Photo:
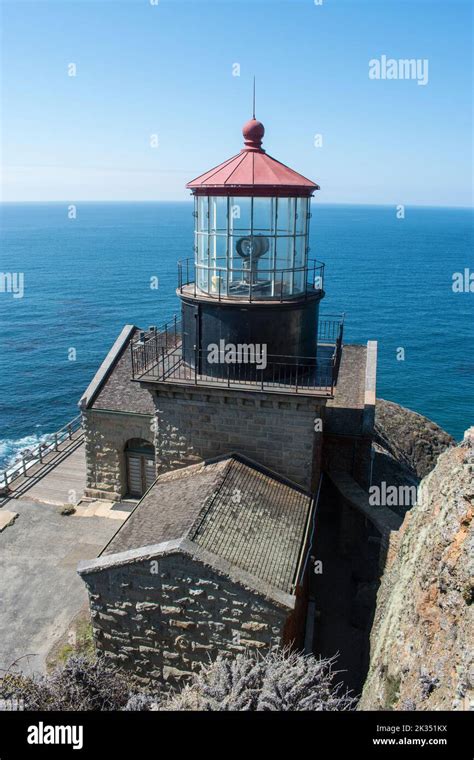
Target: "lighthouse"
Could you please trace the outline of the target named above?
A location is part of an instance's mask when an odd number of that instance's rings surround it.
[[[87,443],[87,496],[91,498],[142,496],[159,474],[236,452],[305,489],[318,489],[322,471],[345,470],[365,487],[370,481],[375,400],[376,344],[357,345],[344,342],[344,317],[320,313],[320,304],[325,295],[324,264],[315,260],[310,248],[311,199],[320,186],[269,155],[263,145],[264,125],[254,117],[243,125],[243,143],[238,153],[187,183],[194,199],[194,236],[189,238],[189,255],[178,262],[177,292],[180,309],[163,324],[149,326],[125,325],[81,400]]]
[[[182,315],[182,351],[186,364],[212,376],[229,376],[228,353],[215,362],[215,347],[219,346],[220,356],[225,346],[235,347],[236,364],[244,363],[252,347],[265,347],[266,367],[259,367],[267,379],[276,373],[281,377],[286,368],[300,366],[302,381],[316,362],[319,303],[324,296],[323,283],[324,265],[310,257],[309,236],[312,196],[319,186],[266,153],[262,145],[265,129],[261,122],[253,118],[243,125],[243,146],[239,153],[187,183],[194,197],[194,256],[179,263],[178,286]],[[252,378],[251,368],[235,367],[232,377]],[[238,352],[238,346],[250,347],[246,355]]]
[[[319,314],[324,291],[324,265],[310,257],[309,237],[311,198],[319,186],[268,155],[262,145],[265,129],[254,117],[243,126],[243,146],[239,153],[188,183],[194,198],[194,255],[177,263],[180,312],[160,326],[125,325],[81,399],[87,470],[86,499],[137,502],[128,519],[96,560],[82,563],[79,571],[89,590],[97,641],[104,654],[120,661],[144,678],[184,679],[212,655],[256,647],[262,652],[274,646],[312,646],[313,627],[305,624],[313,556],[334,550],[321,526],[324,516],[336,530],[350,585],[362,568],[364,583],[373,571],[373,547],[380,546],[381,563],[389,546],[392,516],[366,506],[366,488],[371,484],[376,384],[376,342],[359,345],[343,342],[343,318]],[[156,560],[159,573],[149,573],[150,560]],[[346,558],[356,557],[353,570]]]

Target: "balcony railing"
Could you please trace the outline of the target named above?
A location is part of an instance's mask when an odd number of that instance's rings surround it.
[[[306,266],[291,268],[271,268],[265,267],[263,260],[257,261],[255,271],[242,266],[229,268],[195,264],[194,259],[187,259],[178,262],[178,291],[194,295],[202,295],[219,300],[272,300],[281,302],[295,298],[307,298],[324,289],[324,263],[311,259]]]
[[[163,355],[171,353],[181,347],[182,335],[182,320],[175,315],[172,319],[165,323],[160,327],[151,327],[146,331],[140,331],[138,337],[134,339],[131,343],[132,375],[133,379],[139,379],[159,363]]]
[[[208,352],[200,349],[193,349],[190,356],[183,357],[181,335],[181,321],[175,317],[160,328],[154,328],[141,332],[131,345],[132,376],[134,380],[162,383],[227,387],[236,389],[332,396],[337,381],[342,347],[344,316],[338,318],[324,317],[319,321],[317,358],[287,355],[270,355],[266,357],[265,367],[260,368],[256,362],[239,362],[210,364]]]

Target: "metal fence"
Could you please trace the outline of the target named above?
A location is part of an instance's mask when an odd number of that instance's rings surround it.
[[[56,432],[46,436],[44,440],[33,446],[25,450],[17,461],[9,467],[0,472],[0,488],[5,488],[19,477],[28,475],[28,469],[38,463],[42,464],[47,454],[58,451],[61,444],[72,439],[75,432],[81,427],[83,421],[80,414]]]
[[[207,351],[195,350],[192,364],[184,361],[180,352],[164,353],[147,374],[147,379],[154,379],[164,382],[174,382],[198,385],[214,385],[232,388],[246,388],[250,390],[290,392],[321,392],[332,393],[335,379],[334,373],[335,357],[326,357],[317,360],[301,357],[276,355],[268,356],[264,368],[260,368],[256,363],[241,363],[237,362],[209,364]]]
[[[204,274],[204,287],[199,287],[199,267],[193,259],[189,258],[178,262],[178,288],[181,294],[185,288],[190,287],[193,295],[201,294],[219,301],[231,299],[255,301],[256,300],[270,300],[281,301],[310,295],[317,291],[322,291],[324,286],[324,263],[311,259],[305,266],[293,268],[263,268],[261,264],[258,270],[251,272],[248,268],[240,267],[227,268],[218,266],[207,268]]]
[[[268,355],[264,369],[251,362],[239,362],[210,364],[207,351],[195,349],[190,356],[183,357],[181,343],[181,321],[175,317],[160,328],[154,328],[142,332],[131,344],[132,375],[135,380],[147,378],[151,381],[200,385],[216,385],[268,391],[333,394],[339,368],[342,345],[344,321],[342,317],[323,317],[319,322],[318,339],[320,350],[319,358],[288,355]]]
[[[182,320],[175,316],[160,327],[151,327],[146,331],[140,331],[138,337],[131,342],[132,377],[136,379],[140,377],[160,361],[161,357],[176,348],[181,344],[182,329]]]
[[[324,343],[335,344],[338,342],[342,342],[345,314],[341,314],[339,315],[320,315],[318,323],[318,343]]]

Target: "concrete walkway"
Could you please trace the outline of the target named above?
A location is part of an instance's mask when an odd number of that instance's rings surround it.
[[[82,498],[86,482],[85,444],[81,443],[78,447],[26,490],[20,498],[57,505],[74,504]]]
[[[28,500],[36,500],[59,505],[75,503],[82,497],[86,484],[86,472],[84,434],[81,427],[67,439],[58,444],[57,449],[43,454],[42,462],[34,461],[27,466],[26,474],[22,474],[9,483],[9,494],[0,498],[0,507],[4,506],[11,499],[18,499],[24,497]]]
[[[116,510],[110,511],[110,505],[103,503],[103,510],[79,510],[77,515],[63,516],[57,506],[32,501],[24,497],[9,502],[18,514],[17,519],[0,533],[0,668],[7,669],[19,658],[18,668],[27,673],[44,670],[46,654],[65,631],[70,622],[87,600],[86,588],[75,571],[79,560],[95,558],[117,530],[127,513],[123,512],[118,519]]]

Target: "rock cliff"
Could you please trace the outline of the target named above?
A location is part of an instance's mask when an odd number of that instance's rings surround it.
[[[398,549],[392,562],[386,567],[378,593],[376,612],[371,634],[370,667],[358,709],[373,710],[393,709],[398,710],[467,710],[472,695],[469,671],[472,659],[474,578],[472,564],[472,519],[474,495],[474,428],[470,428],[460,445],[448,448],[439,458],[435,467],[422,481],[419,488],[417,505],[408,512],[397,537]],[[378,412],[379,440],[384,440],[384,448],[401,457],[406,467],[414,473],[422,474],[429,468],[438,449],[451,442],[435,435],[428,444],[413,431],[413,420],[389,402],[382,402],[385,408]],[[398,429],[396,451],[387,431],[393,424]]]
[[[440,454],[447,448],[455,444],[455,440],[439,426],[427,418],[415,412],[393,402],[382,399],[377,399],[376,405],[374,442],[375,448],[381,460],[392,459],[392,465],[401,470],[400,475],[408,480],[419,480],[427,475],[433,469]]]

